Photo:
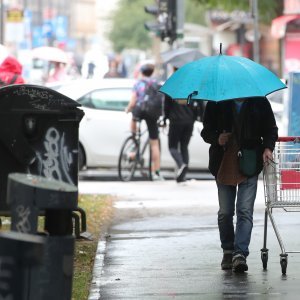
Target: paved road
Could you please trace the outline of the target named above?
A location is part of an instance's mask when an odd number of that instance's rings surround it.
[[[118,174],[118,170],[116,169],[99,168],[97,169],[91,169],[83,170],[79,172],[79,177],[81,180],[102,181],[119,181]],[[204,171],[195,171],[193,172],[189,171],[187,175],[187,179],[192,180],[190,179],[203,180],[209,180],[213,179],[212,175],[207,171],[203,170]],[[174,171],[170,170],[164,170],[163,169],[162,174],[165,178],[170,180],[174,179]],[[139,181],[144,180],[141,175],[137,172],[136,172],[133,180],[135,181]]]
[[[116,196],[114,221],[109,231],[110,237],[105,241],[100,241],[89,300],[100,299],[136,299],[140,300],[165,299],[283,299],[299,299],[300,289],[300,254],[290,254],[286,277],[282,275],[279,260],[280,249],[273,229],[269,223],[268,237],[269,259],[267,272],[263,270],[260,255],[263,237],[264,201],[263,185],[260,181],[255,209],[253,234],[248,261],[250,271],[240,275],[220,270],[221,253],[219,245],[218,231],[216,222],[217,196],[214,182],[210,180],[202,181],[194,180],[180,186],[171,180],[163,182],[99,182],[79,181],[79,191],[83,193],[97,193],[112,194]],[[300,250],[300,218],[297,212],[289,213],[278,211],[274,215],[282,235],[287,250]]]

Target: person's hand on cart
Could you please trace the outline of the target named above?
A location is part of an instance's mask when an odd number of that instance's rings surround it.
[[[264,163],[268,163],[269,160],[273,160],[273,156],[272,152],[269,148],[265,148],[264,152],[263,153],[263,161]]]

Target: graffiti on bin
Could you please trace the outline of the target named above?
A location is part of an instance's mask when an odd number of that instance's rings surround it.
[[[59,132],[55,127],[50,127],[47,131],[45,135],[44,143],[43,143],[45,151],[37,151],[37,155],[39,166],[39,174],[47,178],[51,178],[63,181],[66,181],[71,184],[75,184],[74,183],[70,175],[70,167],[74,160],[71,152],[66,144],[65,139],[65,134]]]
[[[18,219],[16,226],[16,228],[18,232],[29,233],[31,230],[31,226],[29,221],[29,217],[31,213],[29,207],[26,207],[26,209],[23,205],[19,205],[16,207],[16,211]]]
[[[65,99],[61,99],[56,96],[53,95],[53,93],[46,90],[44,90],[22,86],[17,89],[13,91],[13,94],[20,96],[29,96],[30,99],[29,99],[28,103],[34,108],[39,110],[43,110],[49,108],[47,107],[56,106],[64,106]]]

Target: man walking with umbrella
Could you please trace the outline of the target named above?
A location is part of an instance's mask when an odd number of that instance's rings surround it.
[[[221,264],[222,270],[231,269],[236,272],[243,272],[248,270],[246,259],[249,254],[249,247],[253,222],[253,216],[254,204],[256,196],[258,176],[263,167],[263,163],[272,158],[272,153],[278,136],[277,134],[278,130],[270,104],[267,99],[254,99],[225,101],[217,103],[211,101],[207,104],[204,116],[203,128],[201,135],[206,143],[212,144],[210,145],[209,169],[215,177],[218,190],[219,205],[218,218],[218,223],[221,245],[223,252],[223,258]],[[244,149],[251,149],[254,155],[249,162],[254,166],[252,170],[244,171],[240,169],[239,160],[239,155],[247,155],[241,151]],[[235,231],[234,229],[233,217],[235,213],[237,218]]]
[[[181,68],[168,79],[160,90],[174,99],[187,99],[187,101],[208,101],[204,114],[203,129],[201,133],[204,140],[211,145],[210,150],[209,169],[216,179],[219,203],[218,222],[223,258],[221,265],[222,269],[231,269],[235,272],[243,272],[248,270],[246,259],[249,254],[249,247],[253,223],[253,212],[256,195],[258,176],[265,162],[272,158],[272,154],[278,135],[278,130],[270,104],[266,98],[268,94],[286,87],[277,76],[263,66],[243,57],[222,55],[222,45],[220,45],[220,54],[215,56],[207,57],[186,65]],[[236,227],[234,231],[233,217],[236,212],[237,218]]]

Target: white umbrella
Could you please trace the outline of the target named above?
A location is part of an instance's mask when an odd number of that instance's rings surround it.
[[[38,59],[49,61],[65,63],[67,63],[70,61],[66,52],[60,49],[55,47],[46,46],[42,46],[40,47],[39,47],[32,49],[32,57]]]
[[[169,63],[173,65],[175,67],[179,68],[188,63],[199,59],[204,57],[206,56],[199,51],[199,50],[191,48],[175,48],[177,49],[172,49],[161,53],[161,58],[163,63]]]

